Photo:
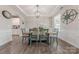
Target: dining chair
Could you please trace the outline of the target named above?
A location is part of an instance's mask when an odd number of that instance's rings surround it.
[[[48,29],[40,28],[39,29],[39,38],[40,42],[46,41],[45,42],[45,43],[49,44],[49,36]]]
[[[22,33],[22,44],[25,43],[26,43],[26,39],[27,39],[29,35],[30,34],[26,33],[26,29],[24,28],[25,29],[21,29]]]
[[[58,46],[58,29],[54,29],[53,34],[53,45],[56,41],[56,49]]]
[[[36,42],[38,38],[37,35],[38,37],[38,29],[36,28],[32,28],[34,29],[29,29],[29,42],[31,46],[32,42],[36,41],[34,42]]]

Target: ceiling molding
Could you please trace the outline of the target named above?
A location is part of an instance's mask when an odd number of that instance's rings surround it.
[[[17,8],[26,16],[27,16],[24,10],[18,5],[16,5]]]
[[[59,12],[61,5],[56,5],[58,6],[54,5],[56,6],[51,12],[51,14],[43,16],[43,15],[39,17],[52,17]],[[26,15],[29,14],[18,5],[15,6],[27,17],[35,17],[35,15]],[[52,6],[54,6],[53,4]]]

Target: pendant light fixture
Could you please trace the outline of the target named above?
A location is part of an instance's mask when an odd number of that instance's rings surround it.
[[[36,18],[39,18],[40,17],[39,6],[40,5],[36,5],[36,10],[37,8],[36,13]]]

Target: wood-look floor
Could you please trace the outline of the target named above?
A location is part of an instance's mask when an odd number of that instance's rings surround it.
[[[51,40],[51,45],[48,45],[44,43],[33,43],[30,47],[27,43],[27,41],[23,44],[22,44],[21,40],[22,42],[21,37],[17,36],[13,36],[12,39],[14,40],[10,43],[9,43],[2,48],[0,48],[0,53],[3,54],[1,53],[6,54],[11,54],[9,53],[14,54],[78,54],[79,53],[79,49],[73,46],[66,42],[59,39],[58,41],[58,45],[56,48],[56,43],[52,43],[52,42]]]
[[[2,46],[0,46],[0,54],[10,54],[11,52],[11,42],[8,42],[8,43]]]

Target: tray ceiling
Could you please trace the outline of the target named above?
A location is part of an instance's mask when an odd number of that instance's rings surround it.
[[[39,5],[38,9],[39,11],[39,15],[42,16],[51,16],[55,13],[57,12],[60,7],[61,6],[55,5]],[[36,13],[37,9],[36,5],[20,5],[16,7],[18,8],[27,16],[36,16]]]

